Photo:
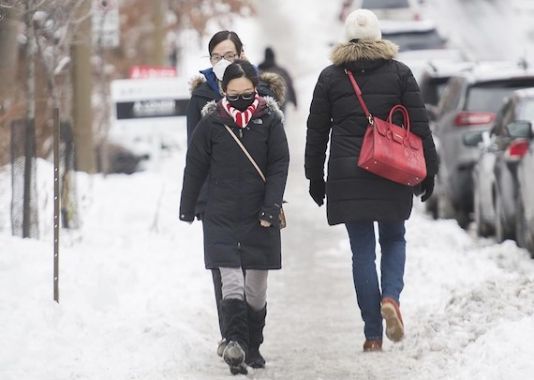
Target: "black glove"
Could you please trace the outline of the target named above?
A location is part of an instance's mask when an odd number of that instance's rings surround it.
[[[435,179],[434,176],[427,176],[423,181],[421,184],[421,192],[422,196],[421,197],[421,201],[424,202],[428,200],[432,194],[434,189],[434,183]]]
[[[324,202],[325,194],[326,190],[325,189],[325,183],[324,179],[319,179],[321,180],[310,180],[309,189],[309,193],[312,198],[318,205],[318,206],[322,206]]]

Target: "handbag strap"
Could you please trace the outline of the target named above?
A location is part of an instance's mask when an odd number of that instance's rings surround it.
[[[247,157],[249,160],[253,165],[260,176],[265,183],[266,183],[266,178],[265,176],[257,164],[248,151],[239,139],[231,129],[231,128],[226,125],[225,126],[226,130],[227,130],[236,142]]]
[[[345,68],[345,72],[348,76],[354,90],[358,98],[360,104],[365,114],[368,119],[370,124],[373,124],[373,117],[370,113],[363,99],[361,90],[355,79],[355,78],[352,72],[346,69]]]

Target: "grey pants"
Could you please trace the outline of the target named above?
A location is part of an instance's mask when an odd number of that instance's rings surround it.
[[[267,270],[244,270],[241,268],[219,268],[222,282],[222,299],[233,299],[246,300],[252,309],[258,311],[263,309],[266,303],[267,282],[268,272]]]

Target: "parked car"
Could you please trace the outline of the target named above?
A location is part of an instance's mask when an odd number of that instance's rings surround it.
[[[430,115],[430,124],[431,130],[434,130],[434,116],[437,112],[437,106],[440,100],[444,90],[450,78],[454,75],[462,71],[473,69],[474,63],[472,62],[462,61],[461,59],[455,60],[446,60],[440,59],[426,62],[419,79],[419,84],[425,105]],[[441,190],[439,181],[437,181],[433,195],[429,198],[425,204],[425,210],[429,213],[436,219],[438,218],[438,208],[437,196]],[[438,137],[434,133],[434,140],[439,158],[440,146],[440,142]]]
[[[402,53],[407,51],[416,50],[445,49],[447,45],[447,40],[438,30],[434,22],[428,20],[423,21],[381,21],[380,25],[382,33],[382,38],[390,41],[399,46],[399,52]]]
[[[511,97],[507,98],[498,113],[495,123],[490,132],[484,132],[481,153],[478,160],[473,169],[474,217],[477,233],[482,236],[487,236],[494,232],[498,243],[508,239],[515,239],[517,180],[517,165],[522,156],[526,151],[527,141],[529,130],[522,121],[525,117],[524,110],[525,98],[520,90],[513,93]],[[477,141],[465,142],[473,144]]]
[[[478,65],[471,70],[464,71],[452,77],[449,81],[438,106],[433,132],[440,141],[440,166],[437,181],[439,189],[436,194],[438,214],[442,217],[454,217],[462,227],[467,227],[471,219],[471,213],[473,209],[473,192],[472,169],[478,158],[478,147],[464,144],[465,140],[478,140],[484,131],[488,131],[493,126],[495,119],[495,113],[499,108],[504,98],[511,95],[515,90],[534,86],[534,72],[518,68],[515,64],[507,63],[488,63]]]
[[[379,20],[418,20],[421,18],[419,6],[420,1],[412,0],[344,0],[342,6],[339,17],[340,21],[344,21],[348,14],[354,10],[362,8],[371,10],[376,14]]]
[[[522,100],[522,120],[516,120],[517,124],[526,130],[528,146],[523,145],[518,148],[524,150],[523,156],[518,163],[516,175],[517,179],[516,214],[516,240],[519,246],[527,248],[534,259],[534,159],[534,88],[516,93]]]

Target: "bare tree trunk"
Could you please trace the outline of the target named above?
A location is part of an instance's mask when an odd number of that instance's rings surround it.
[[[79,16],[85,18],[77,31],[74,45],[72,47],[72,60],[73,66],[72,70],[73,78],[73,114],[76,163],[77,169],[89,173],[94,173],[96,164],[92,125],[92,106],[91,102],[92,90],[91,47],[91,19],[87,16],[91,10],[91,0],[85,0],[79,9]]]
[[[0,82],[0,99],[3,99],[8,94],[9,88],[13,83],[15,78],[17,58],[18,57],[17,50],[17,16],[16,9],[12,8],[6,8],[4,9],[0,9],[0,78],[3,78]]]
[[[164,0],[152,0],[153,23],[152,44],[152,53],[149,59],[149,64],[160,66],[166,64],[165,47],[165,38],[164,15]]]
[[[17,46],[17,26],[19,14],[19,10],[11,8],[0,8],[0,103],[0,165],[5,164],[8,160],[10,139],[6,121],[7,121],[6,113],[10,110],[13,101],[12,96],[14,83],[16,75],[16,71],[18,55]]]

